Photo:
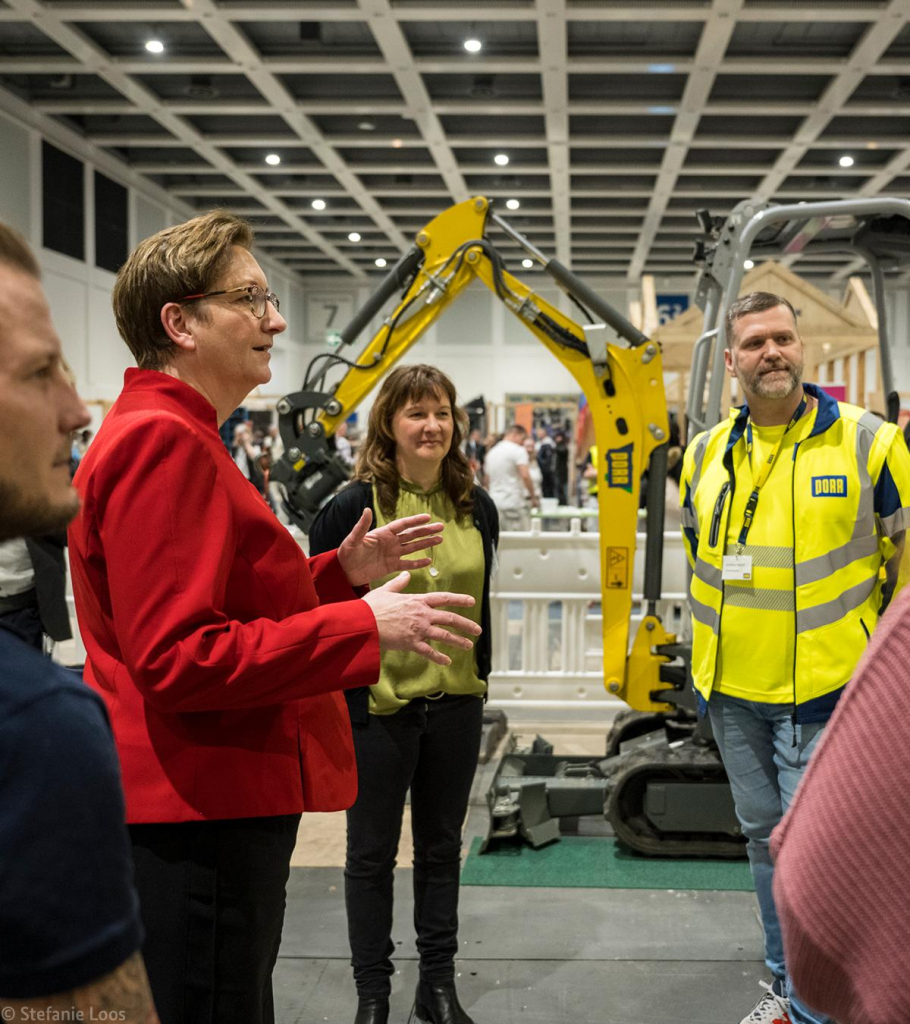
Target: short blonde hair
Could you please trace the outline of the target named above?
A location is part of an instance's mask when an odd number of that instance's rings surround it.
[[[164,366],[171,343],[160,320],[162,306],[184,296],[209,291],[230,260],[233,245],[251,249],[253,241],[253,229],[248,222],[225,210],[218,209],[159,232],[142,241],[132,252],[118,273],[113,292],[113,307],[118,330],[141,369],[159,369]],[[200,307],[197,315],[204,316]]]

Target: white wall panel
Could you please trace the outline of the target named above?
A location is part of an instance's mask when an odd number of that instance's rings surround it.
[[[43,265],[43,284],[48,300],[54,325],[61,339],[63,352],[75,375],[78,389],[84,397],[97,397],[89,393],[89,363],[88,292],[84,265],[53,253],[39,252],[38,256]]]
[[[169,226],[171,222],[167,212],[163,207],[133,192],[135,199],[135,220],[132,226],[132,242],[134,246],[146,238]]]
[[[446,311],[436,323],[436,333],[437,343],[447,350],[457,350],[466,346],[487,348],[493,340],[493,298],[483,285],[475,280]]]
[[[123,378],[126,368],[135,365],[132,355],[117,331],[111,303],[111,293],[115,275],[95,271],[100,279],[90,284],[88,316],[89,332],[89,386],[93,397],[109,400],[116,398],[123,386]]]
[[[31,215],[33,202],[40,202],[40,196],[33,196],[30,181],[30,148],[28,131],[4,117],[0,116],[0,219],[15,228],[27,238],[31,235]]]

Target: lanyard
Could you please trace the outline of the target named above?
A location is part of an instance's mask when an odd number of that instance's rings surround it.
[[[776,462],[786,436],[806,410],[807,404],[804,396],[784,432],[775,444],[768,456],[759,469],[758,476],[753,475],[753,488],[746,505],[742,527],[737,542],[737,554],[742,554],[746,544],[747,537],[753,522],[761,489],[767,481]],[[752,470],[752,426],[751,420],[747,423],[746,432],[746,450],[750,465]]]

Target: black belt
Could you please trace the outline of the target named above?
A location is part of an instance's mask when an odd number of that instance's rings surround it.
[[[37,593],[34,587],[22,593],[6,597],[0,596],[0,613],[15,611],[31,607],[37,607]]]

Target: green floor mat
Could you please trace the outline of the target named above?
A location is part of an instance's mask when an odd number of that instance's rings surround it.
[[[565,836],[558,841],[536,850],[526,845],[517,846],[505,845],[486,855],[479,855],[480,837],[474,837],[461,874],[462,885],[533,887],[567,887],[752,891],[754,887],[747,861],[647,858],[623,849],[611,838]]]

